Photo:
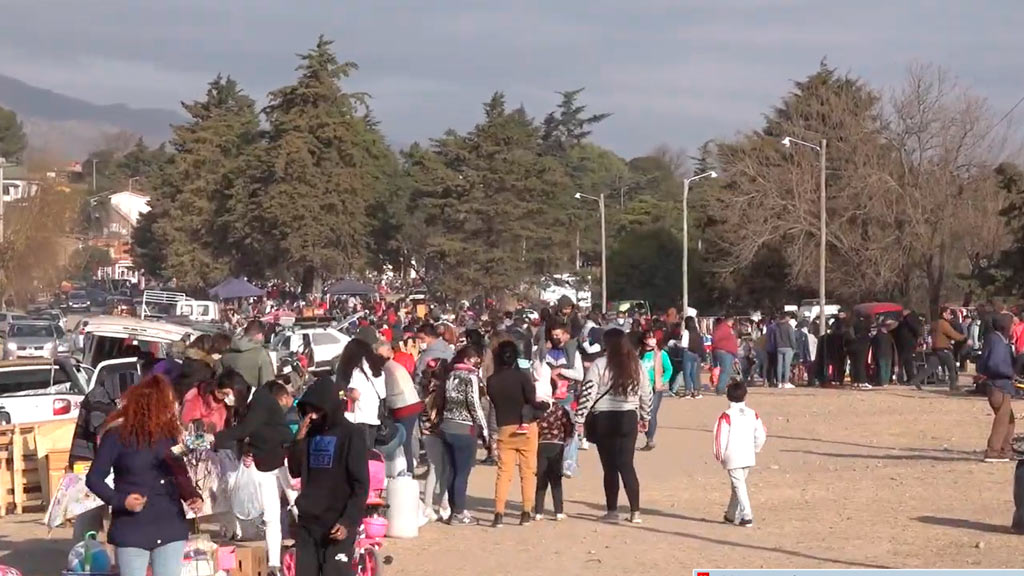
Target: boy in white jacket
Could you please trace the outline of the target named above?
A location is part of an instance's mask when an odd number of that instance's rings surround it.
[[[724,518],[726,522],[748,527],[753,527],[753,517],[746,485],[746,480],[756,460],[756,453],[760,451],[766,442],[766,430],[757,413],[744,404],[748,388],[741,382],[730,383],[727,389],[727,396],[731,407],[720,415],[716,423],[714,433],[714,452],[716,458],[728,472],[731,484],[731,498]]]

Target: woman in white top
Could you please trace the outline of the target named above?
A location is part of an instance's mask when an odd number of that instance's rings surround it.
[[[384,358],[377,354],[371,345],[358,338],[352,340],[346,345],[339,362],[336,380],[339,390],[345,390],[348,401],[348,409],[345,415],[347,419],[363,428],[366,434],[367,446],[373,448],[376,442],[377,429],[380,424],[381,409],[387,394],[383,369],[386,362]]]

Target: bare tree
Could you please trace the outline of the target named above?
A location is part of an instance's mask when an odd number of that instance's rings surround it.
[[[999,126],[987,102],[964,87],[943,68],[919,63],[909,68],[904,85],[891,93],[886,113],[887,136],[899,161],[891,179],[898,185],[901,236],[912,254],[912,271],[922,275],[927,292],[929,309],[934,314],[946,296],[952,274],[970,267],[970,255],[979,252],[994,253],[1009,241],[998,214],[1005,200],[995,183],[992,169],[1008,148],[1008,132]]]

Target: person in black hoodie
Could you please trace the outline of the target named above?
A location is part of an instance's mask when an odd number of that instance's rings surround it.
[[[256,389],[249,404],[244,418],[237,426],[223,430],[215,435],[215,448],[220,449],[234,449],[242,443],[243,465],[256,467],[264,518],[268,556],[268,566],[271,571],[281,572],[281,515],[280,494],[290,484],[284,464],[288,448],[294,438],[286,420],[286,411],[291,407],[293,400],[286,386],[282,382],[271,381]]]
[[[892,335],[896,349],[899,371],[899,382],[905,384],[911,381],[916,374],[915,354],[918,340],[923,333],[923,328],[918,317],[910,308],[903,309],[901,322],[892,330]]]
[[[298,529],[295,539],[297,576],[346,576],[354,573],[352,563],[356,534],[364,515],[369,492],[368,451],[365,435],[360,428],[343,417],[343,410],[336,386],[330,378],[321,378],[312,384],[300,400],[298,406],[302,419],[296,439],[289,452],[288,463],[290,474],[302,480],[302,490],[296,502],[298,513]]]

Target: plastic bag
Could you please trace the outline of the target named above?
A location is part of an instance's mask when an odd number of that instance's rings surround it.
[[[580,443],[578,435],[574,435],[572,439],[566,445],[563,457],[562,468],[563,476],[567,478],[573,478],[578,476],[579,467],[578,462],[578,452]]]
[[[242,465],[237,473],[231,492],[231,505],[234,515],[241,520],[262,519],[263,508],[255,465],[249,466]]]
[[[85,536],[84,540],[74,545],[68,555],[67,567],[69,571],[101,574],[110,572],[112,562],[110,552],[104,544],[97,541],[97,532],[88,532]]]

